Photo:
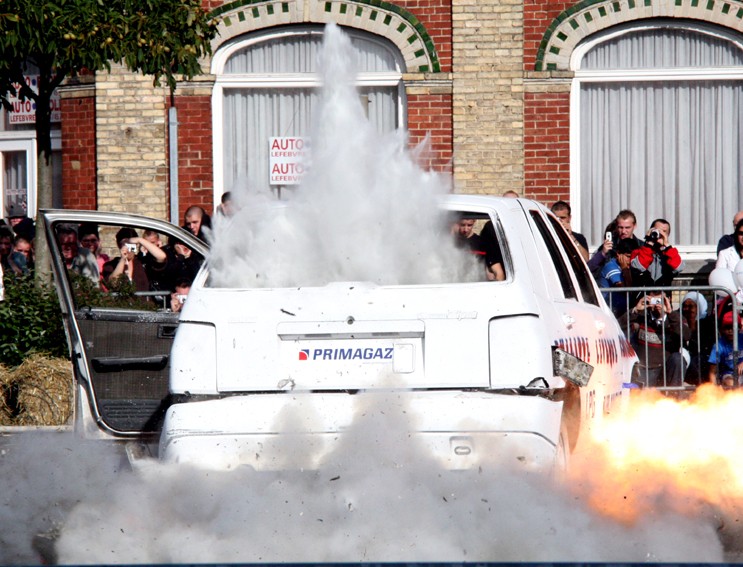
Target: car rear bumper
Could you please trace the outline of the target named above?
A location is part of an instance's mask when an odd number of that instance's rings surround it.
[[[351,393],[257,394],[177,404],[168,409],[161,437],[159,453],[161,460],[220,470],[248,466],[258,470],[315,469],[347,452],[376,452],[382,460],[402,464],[413,455],[431,457],[446,469],[467,469],[473,467],[511,465],[533,469],[553,468],[560,433],[562,404],[536,396],[506,395],[483,392],[421,392]]]

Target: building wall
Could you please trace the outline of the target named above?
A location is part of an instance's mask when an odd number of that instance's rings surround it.
[[[739,32],[743,31],[743,5],[739,2],[702,2],[674,0],[598,0],[575,2],[559,0],[532,0],[523,3],[523,64],[525,99],[524,104],[524,128],[525,194],[548,203],[561,198],[570,199],[570,136],[569,95],[574,74],[570,66],[570,57],[577,44],[593,34],[624,23],[653,18],[683,18],[719,25]]]
[[[570,201],[570,94],[568,89],[560,89],[553,86],[530,84],[524,96],[524,159],[525,195],[550,205],[557,200]]]
[[[570,112],[569,100],[571,73],[561,72],[536,72],[537,54],[545,33],[559,15],[574,2],[545,0],[524,3],[524,26],[523,61],[525,100],[524,108],[525,126],[524,136],[525,190],[526,195],[549,204],[559,200],[570,200]]]
[[[97,73],[96,82],[97,187],[99,210],[138,213],[158,218],[168,218],[166,119],[166,98],[164,89],[152,86],[152,78],[130,73],[120,65],[112,64],[110,73]]]
[[[62,135],[62,166],[63,170],[62,207],[70,209],[96,210],[97,206],[96,167],[95,89],[92,85],[77,85],[67,88],[61,98],[61,109],[64,119],[61,123]]]
[[[523,69],[528,72],[535,70],[537,54],[546,30],[552,25],[558,16],[576,2],[549,0],[534,0],[523,3],[524,23],[524,48]]]
[[[213,171],[211,91],[211,82],[204,85],[185,85],[176,91],[175,102],[178,119],[178,184],[179,188],[178,219],[183,219],[185,211],[190,206],[200,206],[208,212],[213,210],[214,200]]]
[[[213,45],[214,52],[224,42],[248,33],[280,25],[335,22],[343,26],[364,31],[384,37],[396,45],[405,59],[407,67],[403,76],[407,98],[407,127],[411,144],[416,145],[425,140],[430,142],[429,151],[424,153],[423,166],[439,170],[451,170],[453,150],[452,131],[451,71],[453,58],[451,4],[449,0],[401,0],[394,3],[376,0],[309,0],[254,2],[250,0],[237,1],[222,5],[208,4],[221,19],[219,39]]]
[[[453,16],[453,92],[454,172],[456,191],[470,193],[501,194],[509,189],[523,194],[524,185],[523,136],[523,98],[522,45],[523,31],[522,0],[454,0],[452,4]]]
[[[452,119],[452,101],[448,85],[444,90],[448,92],[437,93],[435,88],[430,87],[412,87],[407,90],[408,106],[409,140],[411,147],[417,147],[421,144],[428,144],[428,150],[422,153],[422,160],[419,165],[424,168],[436,171],[451,171],[453,145],[452,134],[453,130]]]

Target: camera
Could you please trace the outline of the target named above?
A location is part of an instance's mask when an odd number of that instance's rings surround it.
[[[186,302],[187,296],[186,294],[176,294],[176,297],[179,302],[183,304],[184,303]]]
[[[661,237],[661,232],[656,229],[652,229],[649,233],[646,238],[646,241],[655,242],[657,242]]]
[[[605,240],[612,242],[613,238],[612,232],[606,232],[605,236]]]
[[[137,251],[137,245],[133,243],[126,243],[125,245],[127,250],[132,253],[136,253]]]
[[[662,298],[658,297],[651,297],[649,302],[651,306],[652,305],[658,305],[662,304]]]
[[[659,241],[662,237],[660,231],[656,229],[652,229],[645,238],[645,244],[654,248],[659,248],[661,245]]]

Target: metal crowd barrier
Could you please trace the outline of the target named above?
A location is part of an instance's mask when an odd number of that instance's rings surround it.
[[[638,386],[672,391],[693,389],[707,381],[709,351],[720,344],[720,315],[717,309],[723,301],[731,300],[734,329],[739,329],[741,305],[734,294],[725,288],[714,286],[702,286],[674,285],[661,287],[624,287],[602,288],[601,292],[620,323],[627,338],[635,349],[640,360],[639,371],[632,379]],[[632,322],[632,310],[638,302],[654,292],[661,292],[670,298],[672,312],[678,312],[678,321],[674,324],[660,326],[661,347],[652,347],[639,336],[652,320],[647,308],[635,316],[636,322]],[[688,339],[683,340],[684,318],[681,311],[683,298],[690,292],[698,292],[707,300],[706,320],[699,319],[693,334],[689,333]],[[741,380],[737,370],[737,363],[740,359],[738,332],[734,332],[732,340],[733,370],[731,379],[723,380],[718,368],[716,379],[718,384],[728,387],[739,387]],[[665,352],[660,366],[649,364],[652,348],[663,348]],[[695,341],[700,352],[692,354],[687,347]],[[710,348],[704,353],[705,345]]]

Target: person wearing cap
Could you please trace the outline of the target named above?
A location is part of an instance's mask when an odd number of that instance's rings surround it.
[[[735,374],[740,377],[743,372],[743,358],[739,352],[737,360],[734,360],[733,340],[735,333],[732,311],[726,311],[719,322],[720,331],[719,338],[712,348],[709,358],[708,382],[730,388],[735,385]],[[743,335],[740,331],[740,324],[738,330],[738,349],[743,343]]]
[[[200,269],[203,259],[201,255],[195,252],[182,241],[173,237],[169,238],[168,243],[163,249],[167,255],[167,263],[166,274],[169,282],[167,286],[168,289],[174,289],[175,283],[180,280],[185,280],[192,282]]]

